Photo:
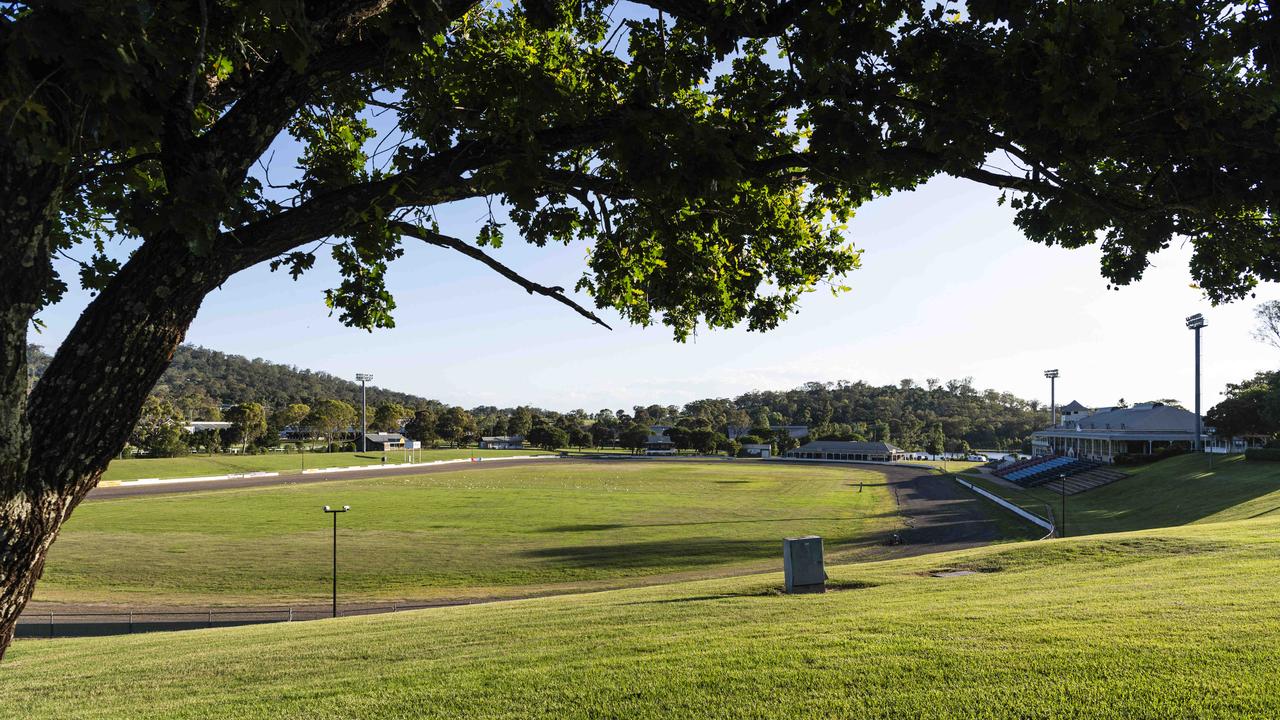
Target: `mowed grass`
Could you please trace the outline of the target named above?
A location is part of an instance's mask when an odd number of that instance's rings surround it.
[[[18,718],[1010,718],[1272,718],[1280,716],[1280,613],[1280,518],[1025,543],[891,561],[828,568],[833,582],[845,589],[823,595],[779,596],[780,574],[306,623],[109,638],[17,642],[0,668],[0,716]],[[929,575],[943,569],[969,569],[975,574],[946,578]]]
[[[35,600],[45,602],[214,605],[323,602],[330,591],[332,525],[322,505],[350,505],[352,509],[339,517],[340,592],[344,602],[511,597],[779,567],[781,539],[790,535],[822,534],[833,558],[854,558],[877,552],[902,522],[883,476],[876,469],[719,462],[548,462],[544,465],[468,469],[436,474],[89,501],[79,507],[52,548]]]
[[[233,455],[229,454],[193,455],[171,458],[143,458],[119,459],[112,461],[102,477],[102,481],[122,481],[149,478],[165,479],[256,472],[299,472],[304,469],[382,464],[383,453],[371,451],[363,453],[271,453],[260,455]],[[483,450],[475,448],[441,448],[416,451],[415,462],[462,459],[473,457],[496,458],[520,455],[548,454],[540,450]],[[387,463],[405,462],[404,451],[392,450],[386,453]]]
[[[1200,522],[1217,522],[1261,517],[1280,511],[1280,463],[1248,462],[1240,455],[1210,457],[1205,455],[1184,455],[1124,471],[1132,473],[1130,477],[1080,494],[1067,496],[1067,530],[1069,535],[1119,532]],[[1046,514],[1046,503],[1055,515],[1061,515],[1061,495],[1055,491],[1053,481],[1046,486],[1026,489],[1014,488],[966,473],[965,478],[1042,516]]]

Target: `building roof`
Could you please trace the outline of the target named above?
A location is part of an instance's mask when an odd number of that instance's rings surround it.
[[[889,443],[879,442],[821,440],[807,443],[790,452],[848,453],[855,454],[887,454],[904,452],[902,449]]]
[[[508,436],[483,436],[479,439],[484,442],[506,442],[510,443],[515,442],[523,442],[525,438],[521,435],[512,435]]]
[[[1113,408],[1105,409],[1083,418],[1068,426],[1040,430],[1033,434],[1044,436],[1085,435],[1128,436],[1139,435],[1145,437],[1153,435],[1185,435],[1189,439],[1195,435],[1195,414],[1182,408],[1156,403],[1145,403],[1127,408]]]
[[[651,434],[646,441],[646,445],[663,444],[669,444],[674,445],[674,441],[670,437],[660,434]]]
[[[367,433],[365,436],[367,440],[380,443],[395,442],[403,442],[405,438],[401,433]]]
[[[1068,404],[1060,408],[1059,410],[1064,413],[1069,412],[1089,412],[1090,409],[1077,401],[1073,400]]]

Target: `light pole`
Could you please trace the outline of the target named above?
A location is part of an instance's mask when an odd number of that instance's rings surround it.
[[[1056,406],[1056,380],[1059,376],[1058,368],[1044,371],[1044,377],[1051,379],[1051,427],[1056,427],[1057,423]]]
[[[373,379],[373,374],[357,373],[356,380],[360,382],[362,390],[361,403],[361,414],[362,430],[360,446],[360,452],[366,452],[367,432],[366,398],[365,383]]]
[[[333,569],[332,600],[332,617],[337,618],[337,518],[339,513],[344,513],[350,510],[350,507],[345,505],[338,509],[326,505],[323,508],[324,512],[332,515],[333,519]]]
[[[1195,433],[1193,444],[1193,451],[1198,452],[1202,451],[1202,430],[1200,384],[1201,340],[1201,331],[1207,324],[1202,314],[1197,313],[1186,318],[1186,327],[1194,331],[1195,337],[1195,414],[1196,418]]]

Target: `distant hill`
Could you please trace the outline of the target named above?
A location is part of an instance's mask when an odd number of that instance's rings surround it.
[[[325,373],[267,361],[260,358],[251,359],[191,345],[178,346],[170,366],[165,372],[154,391],[157,395],[179,397],[204,394],[225,405],[253,401],[275,408],[297,402],[311,404],[321,399],[339,399],[358,406],[360,398],[360,387],[358,383]],[[438,405],[438,402],[416,395],[370,386],[367,392],[370,406],[389,401],[411,406]],[[33,376],[39,378],[52,358],[38,346],[30,345],[29,352]]]

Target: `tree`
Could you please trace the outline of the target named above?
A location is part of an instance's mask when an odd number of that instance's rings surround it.
[[[940,455],[944,452],[946,444],[946,439],[940,424],[935,423],[930,428],[925,440],[925,450],[928,454],[936,456]]]
[[[293,403],[273,413],[271,424],[282,430],[302,424],[312,410],[308,405],[301,403]]]
[[[397,403],[391,402],[385,402],[378,405],[374,413],[371,428],[377,431],[396,432],[400,430],[401,421],[412,414],[408,409]]]
[[[416,411],[404,428],[404,433],[407,438],[418,441],[426,445],[434,445],[438,439],[436,432],[436,427],[438,419],[435,413],[427,408]]]
[[[454,406],[448,409],[438,416],[435,431],[437,436],[443,440],[451,443],[456,447],[461,447],[477,435],[477,426],[471,415],[462,408]]]
[[[1274,243],[1277,60],[1271,3],[969,3],[962,17],[914,0],[870,4],[640,0],[642,19],[612,20],[613,3],[542,0],[483,5],[469,0],[233,3],[217,0],[137,4],[88,1],[0,4],[0,98],[22,98],[0,109],[0,525],[0,650],[5,647],[59,527],[119,449],[205,296],[235,274],[268,260],[296,276],[313,268],[316,247],[329,247],[343,277],[325,298],[342,322],[369,330],[394,324],[384,273],[408,240],[464,255],[602,325],[602,320],[559,288],[530,281],[484,252],[510,232],[539,246],[580,241],[592,249],[575,288],[634,324],[664,323],[681,340],[701,326],[768,330],[790,315],[801,295],[823,281],[837,287],[861,259],[839,230],[857,205],[944,173],[1001,189],[1019,227],[1032,241],[1075,248],[1103,240],[1102,272],[1112,283],[1130,284],[1175,235],[1193,246],[1192,277],[1213,302],[1246,296],[1260,280],[1280,279],[1280,244]],[[37,313],[67,289],[52,260],[77,251],[81,284],[97,292],[27,398],[26,333]],[[507,211],[484,218],[472,243],[441,233],[430,219],[436,206],[485,196]],[[259,166],[286,133],[296,140],[298,173],[280,187]],[[397,149],[373,158],[370,106],[389,112]]]
[[[264,409],[259,403],[251,402],[237,405],[229,409],[225,414],[227,421],[231,422],[236,435],[242,444],[242,450],[246,449],[249,444],[264,436],[267,429],[267,421]]]
[[[129,443],[144,450],[150,455],[161,457],[170,457],[185,454],[187,450],[184,428],[184,418],[173,402],[153,396],[148,396],[129,439]]]
[[[568,433],[564,430],[558,427],[544,423],[539,423],[532,427],[528,436],[529,441],[538,447],[550,450],[567,447],[570,441]]]
[[[1216,429],[1218,435],[1227,438],[1249,434],[1263,435],[1273,438],[1280,436],[1280,371],[1258,373],[1255,377],[1240,383],[1227,385],[1224,400],[1209,410],[1205,417],[1206,423]]]
[[[517,407],[508,421],[508,431],[510,435],[528,436],[531,430],[533,423],[533,417],[530,408],[522,406]]]
[[[573,429],[569,432],[569,443],[580,450],[586,447],[591,447],[595,444],[592,434],[584,427],[580,425],[575,425]]]
[[[314,404],[305,422],[309,427],[318,429],[324,432],[328,443],[329,450],[334,452],[336,439],[344,433],[349,432],[357,420],[357,413],[351,405],[341,400],[326,399]]]
[[[650,435],[650,431],[648,427],[639,423],[632,423],[619,435],[619,441],[623,447],[630,449],[634,453],[638,453],[644,450],[648,441]]]
[[[1268,344],[1275,348],[1280,350],[1280,301],[1269,301],[1260,304],[1255,309],[1255,314],[1258,324],[1252,335],[1258,340]]]

